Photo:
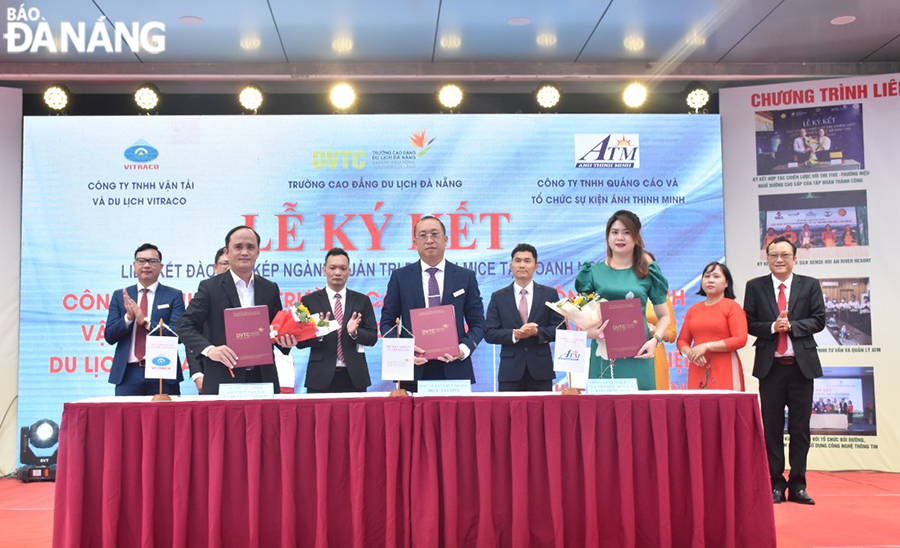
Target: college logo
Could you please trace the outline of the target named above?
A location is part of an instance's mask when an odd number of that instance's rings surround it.
[[[154,365],[162,367],[167,366],[171,363],[170,359],[164,356],[158,356],[154,358],[153,357],[152,362]]]
[[[395,148],[391,145],[371,151],[371,163],[373,167],[385,169],[416,169],[417,161],[428,153],[433,148],[436,137],[427,135],[425,128],[411,133],[406,142],[414,148],[401,145]]]
[[[575,168],[640,168],[639,149],[639,134],[575,134]]]
[[[421,149],[418,153],[418,156],[423,156],[433,147],[434,137],[428,139],[424,129],[413,133],[410,139],[410,143],[416,148]]]

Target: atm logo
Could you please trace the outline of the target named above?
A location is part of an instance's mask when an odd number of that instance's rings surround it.
[[[575,134],[575,168],[640,168],[639,147],[639,134]]]

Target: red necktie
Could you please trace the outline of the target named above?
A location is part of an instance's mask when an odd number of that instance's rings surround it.
[[[527,323],[528,317],[528,306],[526,297],[527,293],[526,289],[522,289],[520,293],[521,294],[521,298],[519,302],[519,311],[522,321],[523,325]]]
[[[788,351],[788,337],[787,332],[781,331],[783,332],[779,332],[777,345],[776,349],[776,353],[783,355]],[[779,315],[780,314],[787,309],[787,301],[785,293],[785,286],[782,282],[779,287],[778,304]]]
[[[341,342],[343,318],[343,312],[341,302],[341,294],[335,294],[334,311],[334,315],[335,319],[341,327],[337,331],[337,359],[344,363],[344,356]]]
[[[144,323],[136,326],[137,331],[135,335],[135,344],[134,353],[137,360],[141,360],[145,357],[146,339],[148,332]],[[141,289],[142,295],[140,303],[140,307],[146,318],[147,316],[148,305],[147,288]]]

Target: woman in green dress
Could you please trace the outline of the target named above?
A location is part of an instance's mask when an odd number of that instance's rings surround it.
[[[644,244],[640,233],[641,223],[636,214],[626,210],[620,210],[612,215],[606,224],[607,258],[603,261],[584,263],[576,278],[575,287],[578,292],[596,293],[608,300],[639,298],[644,310],[649,299],[658,318],[656,333],[665,333],[671,320],[666,302],[668,283],[658,266],[644,250]],[[603,327],[588,329],[587,336],[593,338],[589,378],[636,378],[640,390],[655,390],[654,356],[656,347],[663,343],[657,334],[650,338],[645,321],[646,342],[634,358],[621,358],[615,360],[614,370],[610,368],[610,362],[596,355],[596,339],[602,337]]]

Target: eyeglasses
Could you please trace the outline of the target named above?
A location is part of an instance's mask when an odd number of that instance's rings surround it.
[[[429,233],[420,233],[416,235],[416,239],[423,242],[428,240],[429,238],[435,240],[439,239],[442,235],[442,233],[438,231],[433,231]]]
[[[136,258],[135,263],[140,266],[149,265],[154,267],[159,265],[161,261],[158,259],[152,259]]]
[[[790,253],[783,253],[779,254],[773,253],[768,253],[768,259],[772,261],[778,260],[779,258],[785,261],[793,259],[794,254]]]

